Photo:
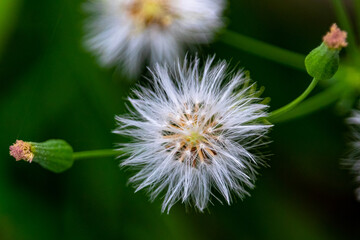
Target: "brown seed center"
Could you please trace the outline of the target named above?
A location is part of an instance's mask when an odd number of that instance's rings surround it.
[[[156,25],[164,28],[168,26],[172,23],[173,19],[173,15],[171,12],[169,5],[168,0],[135,0],[129,7],[129,14],[136,23],[140,29],[146,28],[150,26]]]
[[[211,164],[213,157],[217,155],[214,144],[217,143],[220,137],[221,129],[221,125],[217,123],[217,117],[214,115],[208,118],[202,114],[200,108],[201,104],[193,104],[192,108],[187,108],[176,116],[169,116],[169,119],[165,129],[162,133],[163,137],[166,141],[165,147],[170,152],[174,152],[175,159],[181,162],[189,164],[194,167],[197,167],[199,163],[204,163]]]

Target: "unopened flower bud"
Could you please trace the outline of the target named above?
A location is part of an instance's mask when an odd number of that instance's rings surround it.
[[[24,160],[30,162],[35,162],[39,164],[46,169],[54,172],[59,173],[64,171],[70,168],[73,164],[73,149],[68,143],[63,140],[49,140],[41,143],[29,142],[25,142],[21,140],[17,140],[16,143],[10,146],[10,155],[14,157],[17,161]]]
[[[330,31],[323,38],[323,43],[318,47],[311,51],[307,56],[305,60],[305,64],[308,74],[313,77],[319,80],[324,80],[329,79],[333,77],[337,71],[339,66],[339,53],[342,48],[347,46],[346,38],[348,33],[339,29],[336,24],[333,24],[330,29]]]

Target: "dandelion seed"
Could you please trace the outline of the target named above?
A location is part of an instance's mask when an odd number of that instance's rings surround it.
[[[129,180],[137,187],[136,191],[147,188],[152,200],[163,192],[165,196],[161,211],[168,211],[178,201],[194,206],[201,211],[206,208],[210,199],[216,192],[220,193],[229,205],[232,200],[232,192],[241,198],[248,194],[248,189],[253,188],[256,175],[256,168],[262,164],[261,158],[254,154],[254,149],[265,142],[261,141],[271,125],[264,124],[261,119],[267,116],[266,111],[268,106],[263,105],[251,86],[244,84],[248,81],[240,71],[228,80],[226,70],[227,66],[225,62],[214,64],[214,57],[206,61],[204,68],[200,69],[199,58],[189,63],[186,59],[183,64],[178,62],[172,67],[157,65],[152,73],[152,90],[142,87],[134,92],[136,98],[128,98],[133,108],[130,116],[117,116],[118,126],[114,133],[132,137],[134,141],[128,144],[122,144],[122,150],[129,153],[129,157],[122,162],[122,166],[134,167],[140,170]]]
[[[199,43],[208,43],[212,38],[216,30],[222,26],[221,14],[224,7],[224,0],[93,0],[86,6],[86,10],[93,15],[88,21],[87,28],[88,34],[86,38],[86,46],[100,58],[100,63],[106,66],[121,66],[131,75],[135,75],[141,70],[141,66],[145,61],[149,61],[151,65],[157,62],[173,62],[180,55],[184,52],[184,46]]]

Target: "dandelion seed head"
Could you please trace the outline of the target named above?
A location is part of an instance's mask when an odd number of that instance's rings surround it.
[[[360,111],[356,110],[354,110],[351,115],[347,120],[347,122],[350,126],[351,132],[351,136],[352,140],[350,144],[350,149],[349,154],[347,158],[344,162],[345,166],[349,168],[350,169],[352,174],[354,175],[356,184],[360,184]],[[355,191],[356,198],[360,201],[360,187],[358,187]]]
[[[209,43],[213,37],[214,33],[223,25],[223,21],[221,17],[225,2],[224,0],[92,0],[86,5],[85,10],[91,14],[87,21],[85,43],[86,47],[99,58],[99,63],[104,66],[115,66],[120,67],[131,76],[135,76],[141,71],[143,63],[149,63],[153,65],[158,62],[165,62],[170,63],[185,52],[185,48],[194,44],[200,44]]]
[[[264,143],[264,137],[270,126],[260,120],[266,116],[267,105],[260,104],[261,100],[241,72],[235,74],[230,78],[226,71],[227,66],[225,62],[214,63],[214,58],[208,59],[202,69],[198,58],[191,61],[177,62],[175,66],[157,65],[152,72],[152,82],[153,88],[143,88],[139,91],[134,91],[135,97],[129,99],[133,109],[130,117],[120,116],[116,117],[119,127],[113,132],[133,138],[133,143],[121,144],[122,150],[129,153],[129,157],[122,162],[123,166],[141,168],[130,180],[138,190],[146,188],[149,192],[151,200],[164,193],[164,199],[162,211],[168,211],[176,202],[180,201],[202,211],[206,208],[212,197],[218,193],[222,195],[226,203],[231,204],[233,194],[242,197],[248,194],[248,190],[254,187],[257,167],[262,164],[261,156],[257,155],[253,150]]]

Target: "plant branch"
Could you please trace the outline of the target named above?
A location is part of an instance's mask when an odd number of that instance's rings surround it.
[[[101,150],[84,151],[80,152],[74,152],[73,155],[74,160],[80,160],[82,159],[97,158],[114,157],[119,155],[122,153],[118,151],[113,149],[103,149]]]
[[[333,103],[340,98],[341,94],[345,89],[346,85],[338,83],[331,87],[310,98],[306,100],[291,111],[288,112],[288,114],[280,116],[281,117],[277,118],[275,122],[278,123],[288,121],[297,118],[302,117],[324,108]]]
[[[304,55],[287,50],[252,38],[232,31],[226,30],[221,37],[220,40],[225,43],[243,51],[247,52],[266,59],[288,66],[296,69],[305,71],[304,61],[305,57]]]
[[[348,34],[348,39],[349,45],[347,48],[349,55],[356,59],[358,56],[358,52],[355,35],[354,32],[353,27],[349,18],[342,0],[332,0],[332,1],[336,15],[340,25],[340,28],[344,29]]]
[[[358,38],[360,38],[360,2],[359,0],[355,0],[353,1],[354,3],[355,14],[356,20],[357,26],[356,26],[358,30]]]
[[[284,106],[279,109],[275,110],[269,114],[268,119],[269,121],[273,123],[277,122],[276,119],[280,117],[282,115],[288,112],[294,108],[300,103],[310,94],[317,84],[318,82],[318,80],[314,78],[306,90],[297,98],[288,104]]]

